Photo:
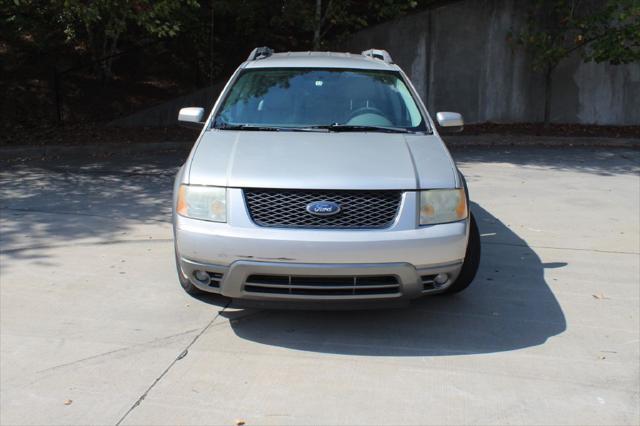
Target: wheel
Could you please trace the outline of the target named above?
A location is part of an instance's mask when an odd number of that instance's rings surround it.
[[[188,278],[184,277],[180,268],[179,263],[179,256],[176,249],[175,254],[176,268],[179,281],[181,285],[185,292],[192,296],[202,295],[204,292],[193,285]]]
[[[468,242],[464,260],[461,271],[455,282],[444,291],[443,294],[455,294],[467,288],[472,282],[478,269],[481,255],[481,251],[480,234],[474,217],[471,213],[470,220],[470,229]]]

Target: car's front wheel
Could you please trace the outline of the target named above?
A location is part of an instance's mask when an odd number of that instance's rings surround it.
[[[474,217],[471,213],[470,220],[470,224],[469,237],[463,265],[460,273],[455,282],[444,291],[443,294],[452,294],[457,293],[467,288],[472,282],[476,275],[479,266],[481,254],[480,234]]]

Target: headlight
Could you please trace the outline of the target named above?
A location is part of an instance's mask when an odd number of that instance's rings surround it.
[[[434,190],[421,191],[420,196],[420,225],[440,224],[462,220],[466,218],[468,213],[465,193],[463,189],[438,189]]]
[[[226,222],[226,188],[202,186],[181,185],[179,189],[176,212],[183,216],[196,219],[219,222]]]

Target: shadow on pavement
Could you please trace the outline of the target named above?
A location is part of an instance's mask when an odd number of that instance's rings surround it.
[[[555,147],[461,147],[451,143],[449,147],[459,166],[465,163],[480,163],[485,164],[505,162],[520,167],[541,167],[549,170],[566,171],[571,171],[594,174],[601,176],[611,176],[623,174],[631,174],[636,175],[640,173],[640,149],[618,149]]]
[[[43,250],[51,246],[74,244],[89,238],[105,243],[131,238],[132,223],[143,224],[171,223],[171,196],[173,179],[186,154],[181,152],[142,157],[132,157],[120,156],[102,160],[78,159],[71,161],[32,161],[15,164],[0,164],[0,228],[1,252],[9,259],[29,259],[45,263],[47,256]]]
[[[266,310],[238,312],[230,316],[230,324],[237,336],[254,342],[304,351],[363,356],[385,356],[456,355],[508,351],[542,344],[549,338],[563,332],[567,328],[563,312],[544,278],[544,269],[563,267],[566,263],[543,264],[535,252],[520,238],[479,205],[473,204],[472,209],[478,221],[483,242],[483,255],[479,272],[471,287],[458,295],[429,297],[416,300],[409,307],[402,309],[358,311],[300,311]]]

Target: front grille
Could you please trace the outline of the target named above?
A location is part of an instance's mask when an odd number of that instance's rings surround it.
[[[245,189],[244,194],[249,212],[253,220],[257,225],[265,227],[318,228],[353,229],[377,229],[390,227],[396,217],[400,204],[402,193],[398,191],[383,190],[379,191],[331,190],[285,190],[263,189]],[[317,201],[326,201],[336,203],[340,206],[340,212],[331,216],[316,216],[306,211],[307,205]]]
[[[280,275],[263,275],[253,274],[248,277],[244,286],[244,292],[266,294],[283,295],[331,296],[378,295],[398,294],[400,290],[400,285],[396,276],[391,275],[369,276],[302,276]]]

